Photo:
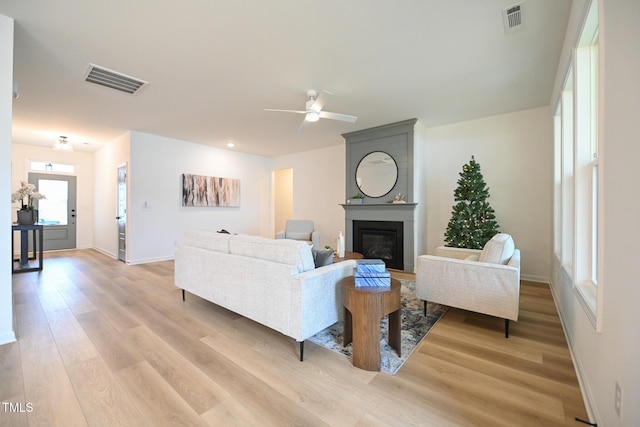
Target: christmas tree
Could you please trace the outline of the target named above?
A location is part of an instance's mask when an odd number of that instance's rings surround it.
[[[479,165],[472,156],[470,162],[463,166],[457,188],[454,192],[454,200],[458,203],[453,206],[452,215],[445,233],[446,246],[475,249],[482,249],[487,241],[499,232],[499,226],[495,218],[494,211],[486,200],[490,196]]]

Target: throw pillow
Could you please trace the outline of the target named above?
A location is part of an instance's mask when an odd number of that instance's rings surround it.
[[[499,233],[492,237],[485,245],[480,255],[479,260],[481,262],[501,264],[506,264],[514,253],[515,246],[512,238],[509,234]]]
[[[312,253],[314,262],[316,268],[332,264],[333,260],[334,251],[325,249],[312,249]]]

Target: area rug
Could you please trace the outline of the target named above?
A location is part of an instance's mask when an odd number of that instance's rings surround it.
[[[423,301],[416,299],[415,282],[400,279],[401,285],[401,316],[402,320],[401,333],[402,338],[401,351],[402,357],[398,357],[397,353],[388,343],[388,316],[383,317],[381,324],[381,371],[389,374],[395,375],[404,363],[432,328],[447,311],[448,307],[440,304],[428,303],[427,316],[423,316]],[[343,323],[341,321],[308,339],[319,345],[352,358],[352,343],[346,347],[342,346]]]

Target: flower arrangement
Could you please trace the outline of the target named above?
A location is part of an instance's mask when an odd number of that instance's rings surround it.
[[[46,199],[45,195],[42,194],[36,191],[35,185],[22,181],[21,182],[21,187],[14,193],[12,193],[11,198],[12,202],[21,202],[21,210],[34,210],[33,201],[35,200]]]

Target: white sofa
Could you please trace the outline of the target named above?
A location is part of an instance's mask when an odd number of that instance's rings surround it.
[[[509,336],[509,320],[517,321],[519,312],[520,272],[520,250],[516,249],[512,237],[504,233],[498,233],[481,250],[447,247],[438,247],[435,255],[422,255],[417,258],[416,267],[416,297],[425,301],[425,315],[427,301],[498,317],[505,319],[505,338]]]
[[[354,261],[345,261],[316,268],[310,245],[304,242],[286,239],[280,240],[269,239],[255,236],[224,234],[211,231],[193,229],[186,232],[183,242],[178,246],[175,256],[175,286],[183,290],[183,301],[187,291],[293,338],[300,343],[300,360],[303,360],[304,340],[337,322],[342,315],[342,293],[338,286],[340,279],[353,274]]]

